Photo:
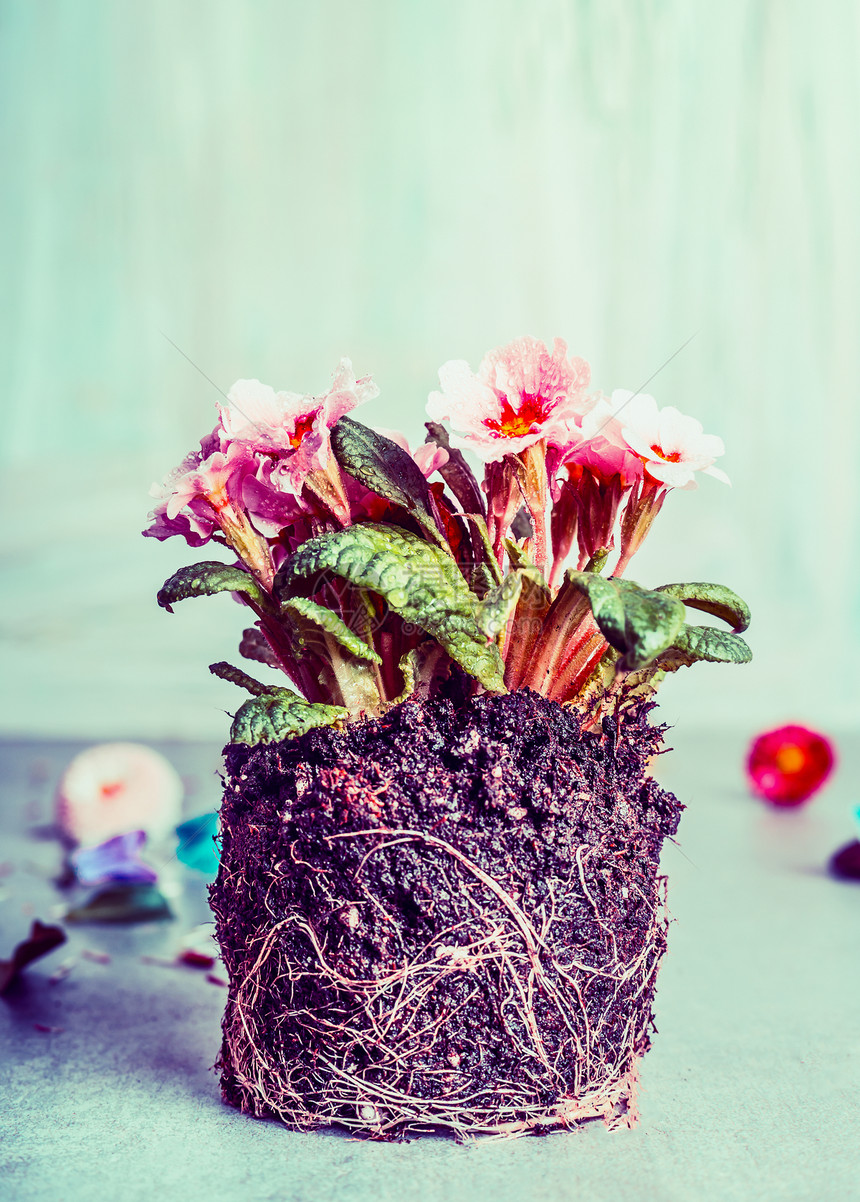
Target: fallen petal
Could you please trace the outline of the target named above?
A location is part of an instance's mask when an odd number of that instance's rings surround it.
[[[0,994],[4,994],[27,965],[51,952],[66,941],[66,934],[60,927],[44,924],[37,920],[32,925],[29,937],[16,946],[9,960],[0,961]]]
[[[216,962],[216,957],[191,949],[185,949],[178,957],[179,962],[190,967],[204,969],[209,969],[213,968]]]

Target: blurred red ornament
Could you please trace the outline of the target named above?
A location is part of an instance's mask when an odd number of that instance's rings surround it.
[[[821,787],[834,767],[834,753],[831,743],[823,736],[800,725],[787,725],[758,736],[751,745],[747,762],[747,772],[753,791],[775,805],[790,807],[806,801]]]

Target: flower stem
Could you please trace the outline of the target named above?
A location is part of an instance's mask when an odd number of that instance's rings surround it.
[[[547,536],[546,519],[547,497],[546,441],[542,439],[518,454],[515,459],[517,476],[525,503],[532,519],[535,534],[526,542],[526,552],[539,569],[544,571],[547,563]]]

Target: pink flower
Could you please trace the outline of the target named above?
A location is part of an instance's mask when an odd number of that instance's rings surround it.
[[[728,484],[730,479],[722,470],[713,466],[716,458],[724,454],[724,443],[718,436],[705,434],[700,421],[682,414],[674,407],[659,409],[654,398],[647,394],[637,394],[624,389],[612,392],[611,405],[614,420],[626,445],[640,457],[649,476],[667,488],[696,488],[695,473],[700,471]]]
[[[575,541],[579,542],[579,569],[599,554],[607,552],[614,546],[617,517],[624,501],[646,476],[642,460],[624,441],[610,401],[604,397],[589,398],[589,408],[579,422],[570,422],[554,435],[547,452],[547,467],[553,504],[551,530],[554,564],[550,579],[556,581]]]
[[[217,449],[217,430],[201,442],[201,450],[191,454],[159,484],[153,485],[149,493],[157,502],[150,516],[151,525],[143,534],[163,540],[174,535],[182,535],[191,546],[203,546],[221,525],[219,516],[233,505],[241,504],[242,481],[256,470],[256,461],[239,443],[228,447],[226,454]]]
[[[630,487],[642,478],[644,469],[640,456],[632,451],[622,436],[620,425],[615,418],[611,402],[605,397],[590,398],[590,408],[580,421],[569,422],[553,432],[547,455],[547,468],[553,497],[557,498],[568,468],[568,475],[574,465],[589,472],[599,480],[606,482],[615,477],[622,488]]]
[[[163,540],[173,535],[182,535],[191,546],[201,546],[218,533],[267,588],[271,585],[274,572],[269,546],[261,535],[272,530],[270,497],[246,496],[246,492],[261,469],[256,457],[245,444],[236,442],[228,445],[225,452],[215,450],[203,458],[214,442],[211,436],[201,442],[201,451],[188,456],[160,485],[154,485],[151,491],[158,503],[150,515],[151,525],[143,534]],[[293,513],[299,503],[290,495],[287,508]],[[258,528],[250,521],[256,513],[260,519]]]
[[[379,389],[368,376],[357,381],[350,360],[343,357],[328,393],[317,397],[289,392],[278,392],[257,380],[239,380],[230,389],[227,405],[219,405],[222,445],[241,443],[257,452],[278,457],[270,478],[271,485],[281,490],[300,494],[309,474],[326,470],[330,457],[330,428],[347,412],[378,395]]]
[[[471,449],[485,462],[495,462],[507,456],[519,454],[553,433],[562,423],[581,415],[584,391],[590,376],[589,365],[579,358],[568,360],[566,343],[556,338],[551,354],[544,343],[529,337],[525,337],[485,355],[476,375],[465,361],[449,361],[439,371],[441,391],[430,394],[426,410],[432,421],[450,421],[463,434],[451,436],[452,445]]]
[[[311,516],[310,507],[294,492],[283,488],[284,477],[278,474],[279,464],[264,456],[255,475],[246,477],[242,486],[242,502],[255,529],[269,539],[277,539],[285,527],[297,521]]]
[[[405,435],[398,431],[377,426],[375,431],[394,442],[411,456],[425,477],[429,478],[434,472],[445,465],[449,461],[449,451],[433,442],[425,442],[412,451]]]

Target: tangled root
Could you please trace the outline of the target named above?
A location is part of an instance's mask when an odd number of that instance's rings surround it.
[[[639,1057],[648,1049],[655,976],[667,940],[663,883],[656,870],[659,845],[679,816],[677,803],[649,780],[644,768],[660,737],[641,714],[624,733],[623,752],[615,730],[582,737],[563,708],[526,692],[472,701],[465,713],[441,702],[414,703],[346,732],[317,732],[279,748],[228,749],[229,780],[222,820],[222,869],[211,896],[230,985],[221,1058],[223,1096],[244,1111],[303,1129],[334,1124],[380,1139],[444,1129],[458,1137],[538,1133],[599,1117],[611,1128],[635,1123]]]

